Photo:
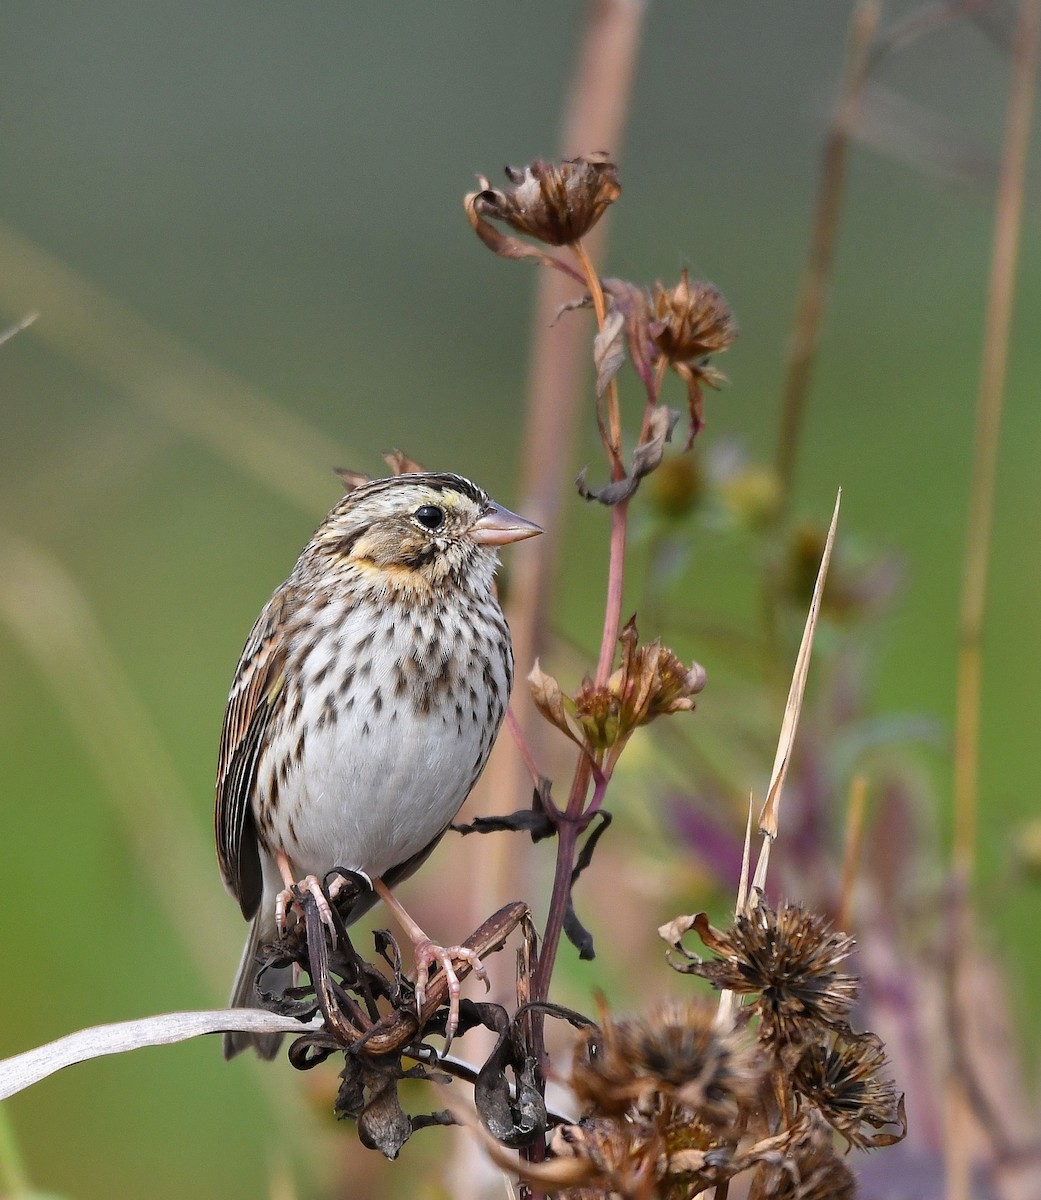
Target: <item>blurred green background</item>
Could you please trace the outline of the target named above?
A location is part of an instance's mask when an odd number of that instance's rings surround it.
[[[468,231],[460,202],[476,174],[553,153],[584,6],[570,2],[386,5],[227,3],[5,5],[0,54],[0,294],[6,323],[38,308],[38,324],[0,348],[0,488],[6,606],[0,613],[0,747],[3,787],[0,1055],[94,1023],[223,1002],[243,930],[213,866],[209,829],[217,738],[230,675],[253,618],[339,490],[332,464],[379,472],[381,450],[399,446],[429,465],[470,474],[507,504],[516,503],[533,270],[494,259]],[[867,146],[856,149],[798,484],[796,511],[820,520],[844,487],[843,527],[867,546],[900,554],[907,580],[876,669],[883,708],[952,721],[961,559],[994,181],[1007,81],[1007,53],[976,25],[956,25],[892,58],[879,81],[948,121],[973,179],[958,186]],[[605,270],[637,280],[674,279],[683,266],[718,283],[735,308],[743,334],[723,366],[732,383],[710,401],[706,444],[736,436],[760,459],[772,456],[783,357],[850,5],[671,3],[648,8]],[[77,1197],[277,1194],[301,1126],[326,1129],[324,1081],[314,1111],[297,1111],[289,1067],[224,1066],[212,1041],[83,1065],[49,1080],[7,1105],[35,1186]],[[1019,830],[1037,813],[1038,713],[1041,709],[1041,421],[1039,417],[1041,254],[1036,204],[1028,204],[997,502],[984,679],[981,858],[984,917],[999,939],[1021,1013],[1040,982],[1036,886],[1016,870]],[[555,623],[584,646],[602,594],[603,529],[573,499],[564,514],[571,536]],[[145,874],[163,877],[167,840],[189,847],[197,867],[194,954],[179,940]],[[749,580],[708,557],[696,573],[689,601],[701,616],[752,603]],[[366,1166],[375,1181],[342,1195],[416,1193],[415,1172]],[[327,1177],[352,1129],[333,1130],[312,1177]],[[417,1137],[405,1159],[431,1169],[438,1134]],[[223,431],[227,412],[244,413],[257,442]],[[576,467],[596,453],[588,415]],[[586,988],[625,972],[591,967]],[[946,796],[945,753],[929,762]]]

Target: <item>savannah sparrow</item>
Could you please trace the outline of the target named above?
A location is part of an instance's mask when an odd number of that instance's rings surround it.
[[[255,623],[238,665],[224,720],[217,777],[215,823],[218,859],[224,883],[252,924],[231,998],[232,1007],[258,1005],[256,952],[282,925],[294,884],[314,895],[327,922],[330,915],[319,881],[336,866],[361,873],[374,885],[350,910],[351,921],[381,898],[391,907],[416,946],[417,990],[421,995],[429,966],[440,962],[459,1002],[451,958],[474,958],[471,952],[433,946],[387,889],[417,869],[439,841],[481,772],[503,719],[512,681],[513,660],[509,632],[492,587],[498,546],[536,535],[540,528],[492,502],[483,490],[456,474],[411,473],[365,482],[334,506]],[[279,1036],[229,1033],[223,1043],[228,1058],[251,1044],[265,1058],[277,1053]]]

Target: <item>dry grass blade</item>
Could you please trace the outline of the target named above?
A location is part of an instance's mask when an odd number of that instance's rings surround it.
[[[841,499],[841,488],[837,495],[832,518],[805,625],[782,721],[779,739],[766,799],[759,820],[759,829],[765,839],[752,883],[753,890],[761,890],[765,883],[770,845],[777,835],[780,803],[800,714],[819,611],[835,537]]]
[[[747,901],[753,820],[753,813],[754,797],[752,792],[749,792],[748,809],[742,854],[741,873],[739,881],[737,901],[735,911],[739,913],[744,910]]]
[[[1013,49],[1013,75],[1007,115],[1005,142],[999,174],[978,397],[961,604],[961,642],[958,665],[954,775],[955,829],[953,855],[955,870],[969,878],[974,868],[977,812],[979,722],[983,632],[1004,390],[1010,338],[1033,104],[1041,39],[1041,0],[1026,0],[1020,7],[1019,26]]]
[[[224,1009],[220,1010],[171,1013],[84,1029],[0,1062],[0,1101],[8,1098],[66,1067],[95,1058],[132,1051],[149,1046],[169,1045],[209,1034],[240,1030],[255,1033],[300,1033],[306,1028],[297,1020],[254,1009]]]
[[[7,328],[0,332],[0,346],[1,346],[34,323],[39,317],[39,312],[34,312],[27,315]]]
[[[741,872],[735,909],[735,913],[739,914],[746,910],[749,890],[749,874],[753,820],[753,796],[750,792],[749,797],[748,810],[742,855]],[[736,994],[728,989],[724,989],[720,996],[718,1009],[717,1022],[720,1028],[728,1029],[733,1025],[734,1017],[738,1004]]]

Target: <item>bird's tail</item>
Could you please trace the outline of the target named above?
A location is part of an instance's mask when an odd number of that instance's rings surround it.
[[[231,1008],[261,1008],[256,988],[258,969],[257,954],[262,945],[272,940],[273,932],[270,906],[263,903],[252,923],[238,969],[229,1004]],[[251,1046],[262,1059],[272,1060],[277,1054],[284,1035],[276,1033],[264,1034],[230,1031],[223,1034],[222,1045],[224,1056],[228,1060]],[[292,985],[292,967],[276,970],[270,969],[265,973],[264,982],[265,990],[277,994]]]

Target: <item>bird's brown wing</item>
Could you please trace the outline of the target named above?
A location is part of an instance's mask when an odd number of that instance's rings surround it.
[[[276,592],[258,619],[243,650],[230,694],[221,736],[216,788],[215,829],[218,862],[226,886],[237,899],[245,918],[252,918],[260,905],[263,887],[260,853],[251,802],[260,755],[265,743],[265,734],[284,699],[285,642],[279,631],[284,629],[287,605],[284,592]]]

